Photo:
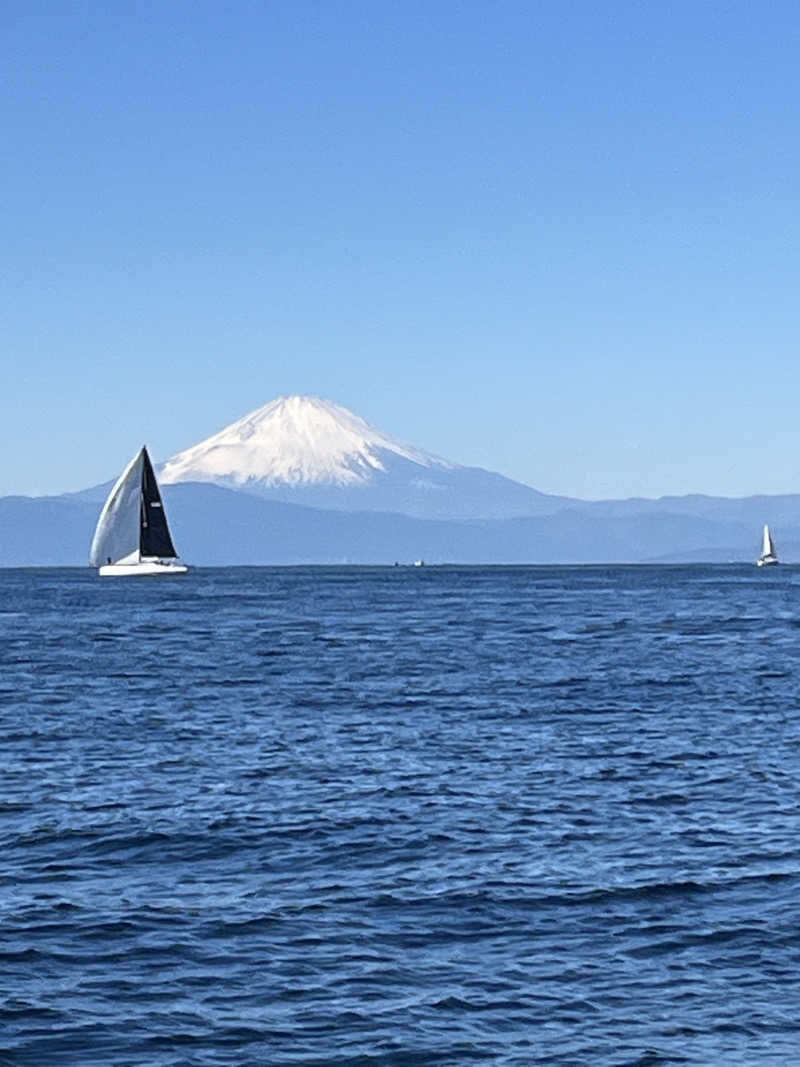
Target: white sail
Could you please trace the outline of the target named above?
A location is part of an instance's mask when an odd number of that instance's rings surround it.
[[[774,546],[768,525],[765,523],[763,531],[762,557],[773,556],[775,555]]]
[[[758,567],[773,565],[778,563],[778,561],[773,540],[768,525],[765,524],[763,529],[762,552],[757,561]]]
[[[140,555],[140,525],[142,470],[144,459],[143,448],[130,462],[112,489],[100,514],[90,550],[90,562],[93,566],[121,562],[138,562]]]

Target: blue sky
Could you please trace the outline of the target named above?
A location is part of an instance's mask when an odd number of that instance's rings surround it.
[[[4,266],[1,288],[0,494],[56,492],[84,487],[114,476],[143,441],[162,459],[283,393],[314,393],[337,400],[386,431],[454,460],[495,469],[547,491],[597,498],[697,491],[730,495],[800,491],[799,361],[800,9],[790,3],[302,3],[12,3],[4,5],[0,52]]]

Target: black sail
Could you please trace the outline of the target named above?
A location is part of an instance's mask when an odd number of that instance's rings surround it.
[[[159,489],[148,453],[144,448],[143,453],[142,480],[140,553],[142,557],[152,557],[173,558],[177,556],[170,534]]]

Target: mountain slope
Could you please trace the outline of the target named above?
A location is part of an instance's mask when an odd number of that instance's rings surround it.
[[[385,470],[383,459],[398,456],[423,468],[439,467],[445,469],[453,466],[446,461],[408,445],[393,440],[341,406],[317,397],[292,396],[278,399],[247,415],[206,440],[173,457],[164,464],[161,480],[167,484],[178,481],[224,481],[240,488],[249,484],[278,485],[325,485],[352,486],[369,484],[376,472]]]
[[[16,496],[0,497],[0,566],[58,566],[88,563],[89,542],[98,518],[99,508],[96,504],[64,497],[46,498],[31,498]]]
[[[185,482],[209,482],[226,488],[239,489],[271,499],[330,509],[398,512],[421,518],[496,518],[553,513],[572,502],[565,498],[550,496],[493,472],[461,466],[390,437],[339,405],[316,397],[282,397],[248,415],[209,438],[169,459],[159,470],[161,485]]]

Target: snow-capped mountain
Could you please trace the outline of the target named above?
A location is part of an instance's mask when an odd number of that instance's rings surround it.
[[[340,510],[394,511],[425,518],[498,518],[551,513],[570,503],[565,498],[551,497],[495,473],[459,465],[388,436],[342,406],[315,396],[282,397],[247,415],[207,439],[173,456],[159,469],[161,483],[206,482],[285,501]]]
[[[206,440],[174,456],[163,466],[161,482],[208,481],[238,487],[258,485],[263,487],[324,485],[355,486],[368,484],[375,473],[387,470],[384,460],[396,455],[423,467],[452,468],[447,461],[395,440],[373,428],[363,419],[334,402],[311,396],[292,396],[279,398],[240,419]]]

